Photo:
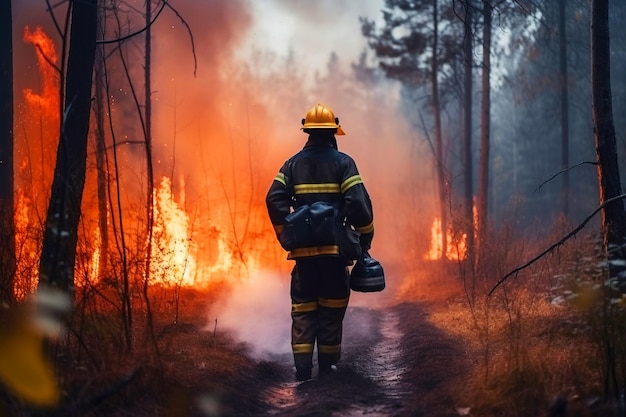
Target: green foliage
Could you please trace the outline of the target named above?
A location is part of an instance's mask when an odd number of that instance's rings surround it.
[[[387,0],[383,11],[384,25],[380,30],[372,20],[361,19],[363,35],[368,39],[369,46],[375,53],[385,74],[389,77],[400,81],[411,89],[427,84],[432,72],[433,57],[437,58],[439,70],[438,76],[442,82],[453,81],[454,68],[462,58],[462,24],[453,11],[453,5],[448,1],[416,0],[412,1],[398,0]],[[435,46],[435,26],[433,22],[437,22],[437,43]],[[436,3],[438,7],[436,14],[433,7]]]

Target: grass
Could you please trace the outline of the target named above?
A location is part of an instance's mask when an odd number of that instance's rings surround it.
[[[459,404],[469,404],[473,416],[512,416],[547,415],[556,398],[567,399],[569,416],[618,415],[613,401],[603,385],[603,369],[607,365],[602,359],[602,346],[613,343],[617,352],[624,352],[620,345],[625,333],[618,318],[600,317],[602,297],[590,297],[587,292],[570,290],[583,282],[590,282],[589,271],[594,269],[594,245],[582,239],[535,264],[509,280],[491,296],[487,295],[493,286],[506,272],[523,263],[530,253],[537,253],[546,243],[538,243],[537,251],[517,249],[518,258],[511,257],[512,244],[506,254],[494,249],[483,260],[484,275],[472,275],[457,264],[456,282],[440,279],[438,284],[414,282],[407,294],[414,294],[419,287],[423,290],[423,299],[429,302],[431,309],[430,321],[437,327],[454,335],[464,347],[471,364],[471,372],[457,388]],[[625,359],[617,357],[615,365],[618,370],[617,384],[623,391],[623,382],[619,378],[619,369],[623,369]],[[439,270],[449,270],[452,266],[444,265]],[[442,282],[446,283],[444,290],[439,289]],[[612,329],[613,333],[602,332],[607,328]]]

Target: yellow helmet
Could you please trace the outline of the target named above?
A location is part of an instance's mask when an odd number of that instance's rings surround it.
[[[310,109],[302,120],[303,129],[337,129],[335,134],[340,135],[346,135],[339,124],[339,119],[335,117],[333,111],[327,106],[319,103]]]

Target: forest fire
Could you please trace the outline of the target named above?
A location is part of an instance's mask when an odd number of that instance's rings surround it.
[[[153,241],[151,257],[151,276],[154,280],[166,284],[193,285],[196,270],[195,247],[191,239],[189,228],[189,217],[181,208],[174,198],[171,192],[171,179],[163,177],[158,187],[154,192],[154,210]]]
[[[151,282],[163,285],[191,286],[202,287],[207,285],[217,276],[222,277],[230,275],[238,275],[239,269],[245,266],[249,270],[259,263],[252,256],[240,257],[228,242],[227,233],[220,228],[215,229],[213,233],[216,244],[210,261],[202,258],[196,239],[201,240],[212,239],[203,232],[194,232],[189,214],[184,209],[184,183],[181,187],[181,195],[177,201],[172,193],[172,183],[170,178],[163,176],[159,185],[154,191],[154,218],[150,276]]]
[[[605,181],[620,178],[609,170],[561,169],[573,154],[604,166],[604,156],[615,156],[614,141],[624,137],[624,77],[611,77],[608,69],[624,64],[625,31],[615,22],[626,13],[626,2],[597,1],[592,9],[584,1],[532,2],[251,2],[247,1],[105,2],[63,2],[12,1],[2,12],[7,67],[5,95],[6,135],[0,135],[0,227],[0,291],[5,311],[0,340],[1,408],[10,415],[30,413],[62,415],[327,415],[342,410],[357,415],[547,415],[564,404],[573,415],[615,415],[624,410],[626,297],[611,276],[621,268],[606,236]],[[313,259],[290,261],[275,234],[291,207],[329,195],[370,199],[375,233],[370,254],[384,266],[385,292],[362,293],[356,285],[324,291],[325,283],[303,269],[318,266],[357,278],[359,268],[308,250]],[[316,146],[331,139],[330,131],[319,140],[300,121],[317,102],[331,106],[338,119],[317,126],[346,129],[322,151]],[[337,153],[357,171],[299,183],[298,168],[319,174],[332,162],[307,158]],[[41,381],[54,381],[54,398],[40,406],[20,392],[8,371],[41,398]],[[590,222],[551,245],[582,216]],[[272,213],[272,187],[280,187],[281,207]],[[481,223],[472,218],[471,198],[477,195]],[[290,157],[304,148],[307,160],[298,167]],[[313,330],[298,340],[302,320]],[[45,363],[39,376],[25,365]],[[608,49],[608,16],[614,41]]]
[[[94,100],[88,148],[86,180],[82,200],[75,274],[75,285],[122,279],[141,284],[149,276],[149,284],[205,288],[217,280],[235,283],[262,269],[288,274],[291,264],[275,238],[264,204],[264,195],[277,169],[289,152],[296,150],[306,138],[299,132],[300,110],[284,119],[293,121],[293,130],[278,133],[268,111],[284,98],[251,98],[248,90],[259,83],[237,84],[234,91],[223,89],[208,95],[184,77],[172,77],[170,65],[160,60],[153,68],[154,78],[162,81],[153,98],[152,146],[155,182],[152,191],[148,183],[145,146],[142,127],[141,107],[135,108],[129,98],[130,90],[143,88],[133,67],[126,78],[111,71],[111,87],[93,94],[104,99],[102,104]],[[20,160],[16,184],[24,197],[16,213],[28,234],[20,235],[32,257],[28,271],[20,276],[38,277],[36,259],[40,251],[56,156],[59,131],[59,78],[55,45],[40,27],[34,30],[25,29],[24,40],[34,47],[39,67],[39,76],[22,89],[23,110],[15,122],[25,128],[15,129],[23,136],[16,147]],[[347,140],[340,145],[358,159],[377,205],[386,198],[385,183],[377,179],[378,164],[367,155],[383,151],[382,144],[374,143],[367,150],[355,141]],[[381,242],[395,232],[383,225],[390,222],[390,214],[380,209],[377,220],[381,226],[375,245],[381,256],[395,251]],[[409,161],[401,146],[383,147],[397,163],[399,172]],[[119,56],[110,54],[111,70],[121,71]],[[207,75],[212,89],[219,85],[219,71]],[[96,116],[105,117],[104,132],[96,132]],[[104,138],[104,155],[98,155],[97,136]],[[367,128],[353,121],[354,138]],[[151,195],[154,211],[149,214],[146,204]],[[185,100],[176,99],[176,91],[185,90]],[[286,98],[291,97],[291,87],[284,81]],[[447,256],[454,256],[450,243]],[[151,215],[153,231],[148,229]],[[244,80],[253,75],[241,74]]]
[[[274,255],[280,251],[278,245],[259,245],[259,241],[273,243],[274,237],[268,222],[263,224],[262,233],[256,232],[255,243],[237,235],[239,229],[246,230],[251,219],[233,214],[228,196],[209,202],[192,194],[193,204],[186,205],[184,181],[177,183],[175,197],[171,176],[162,175],[151,192],[136,182],[121,195],[115,192],[116,182],[124,182],[124,172],[114,174],[111,166],[97,166],[93,150],[89,157],[86,183],[83,199],[79,242],[77,249],[75,284],[79,286],[98,283],[104,278],[119,279],[127,270],[134,274],[134,281],[141,282],[149,275],[149,283],[165,286],[205,287],[215,280],[237,280],[257,270],[258,265],[275,265],[283,260]],[[58,58],[54,43],[40,26],[33,30],[26,26],[23,37],[24,42],[34,46],[38,64],[38,79],[29,81],[38,83],[39,88],[23,87],[23,106],[16,121],[23,138],[15,148],[19,157],[15,214],[18,267],[15,291],[19,299],[36,290],[44,221],[54,167],[59,123],[59,75],[55,67]],[[108,195],[105,231],[97,219],[103,216],[96,192],[95,177],[98,169],[109,173]],[[108,158],[119,157],[125,169],[132,172],[137,164],[138,155],[123,148],[117,157],[111,153]],[[145,193],[152,193],[153,212],[152,234],[148,234],[145,210],[138,209],[145,201]],[[111,95],[111,117],[124,117],[115,96]],[[149,244],[150,250],[150,274],[143,274],[142,259]],[[132,267],[120,266],[126,257],[134,258]],[[268,257],[261,249],[266,246],[272,248]],[[255,207],[253,213],[263,213],[263,207]],[[123,206],[121,211],[109,211],[117,205]]]
[[[450,227],[445,235],[446,243],[446,252],[445,257],[449,260],[463,260],[466,256],[466,235],[464,234],[457,238]],[[425,257],[428,260],[437,260],[443,258],[443,242],[444,236],[441,225],[441,221],[439,218],[435,218],[432,225],[431,232],[431,241],[429,250]]]
[[[32,30],[27,26],[24,31],[23,40],[33,45],[37,51],[38,68],[41,74],[41,93],[36,93],[29,89],[24,90],[24,96],[28,104],[35,107],[47,117],[58,118],[59,103],[58,86],[58,74],[53,65],[56,65],[58,59],[54,44],[51,38],[47,36],[43,29],[39,26]]]

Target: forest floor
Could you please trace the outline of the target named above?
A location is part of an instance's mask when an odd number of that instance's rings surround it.
[[[289,343],[289,312],[283,314],[284,304],[273,296],[259,296],[278,308],[287,325],[276,325],[252,306],[250,299],[238,292],[242,305],[237,307],[239,321],[247,321],[254,329],[243,335],[227,327],[221,315],[220,328],[208,318],[206,308],[226,296],[216,291],[189,291],[179,294],[181,313],[174,322],[156,314],[153,334],[135,338],[133,354],[120,355],[123,349],[109,342],[108,334],[121,341],[119,330],[102,327],[112,321],[105,314],[93,335],[86,338],[64,363],[60,376],[64,397],[56,410],[42,414],[9,401],[5,410],[20,410],[0,414],[14,416],[147,417],[308,416],[349,417],[422,416],[437,417],[460,416],[567,416],[548,412],[549,404],[563,386],[570,401],[568,417],[609,416],[623,415],[599,411],[591,413],[587,404],[597,403],[595,375],[587,373],[585,364],[591,359],[584,334],[573,332],[570,318],[553,309],[538,316],[524,333],[531,364],[541,363],[541,367],[528,367],[522,372],[509,370],[501,344],[493,344],[489,350],[492,362],[491,384],[485,384],[480,343],[476,344],[475,328],[461,292],[453,291],[440,279],[433,285],[437,289],[425,288],[423,283],[402,290],[392,281],[382,293],[352,293],[343,328],[342,357],[335,372],[320,377],[314,368],[312,380],[297,383]],[[259,356],[251,342],[256,338],[279,339],[286,343]],[[91,353],[78,358],[75,352],[86,351],[89,345]],[[436,291],[444,292],[436,296],[424,297]]]
[[[451,392],[461,381],[467,369],[464,359],[463,344],[428,322],[428,305],[416,303],[402,303],[383,310],[360,307],[349,307],[344,323],[343,355],[336,372],[328,376],[318,376],[315,371],[310,381],[296,382],[291,353],[276,355],[270,360],[256,361],[248,358],[244,345],[234,350],[214,347],[215,340],[210,331],[203,331],[192,326],[178,326],[171,336],[181,342],[181,347],[163,356],[169,380],[163,401],[159,405],[149,392],[136,392],[146,383],[132,384],[125,390],[132,392],[136,400],[126,404],[117,410],[93,410],[94,415],[147,416],[302,416],[455,416],[463,405],[455,403]],[[361,321],[375,326],[376,331],[362,331]],[[226,343],[225,339],[217,339],[217,344]],[[202,346],[207,352],[198,353]]]
[[[158,392],[146,392],[144,387],[156,376],[156,369],[144,370],[138,381],[128,385],[116,406],[109,404],[102,409],[93,408],[92,415],[139,416],[371,416],[462,416],[464,404],[457,404],[454,393],[463,383],[469,369],[466,360],[465,344],[437,327],[428,319],[433,305],[428,303],[394,302],[389,294],[380,302],[382,293],[352,295],[360,300],[348,308],[344,322],[342,357],[335,372],[330,375],[318,376],[315,367],[312,380],[297,383],[291,352],[273,354],[262,360],[253,359],[247,346],[234,338],[189,324],[170,326],[161,340],[165,342],[161,355],[166,389]],[[368,300],[379,298],[376,308],[368,307]]]

